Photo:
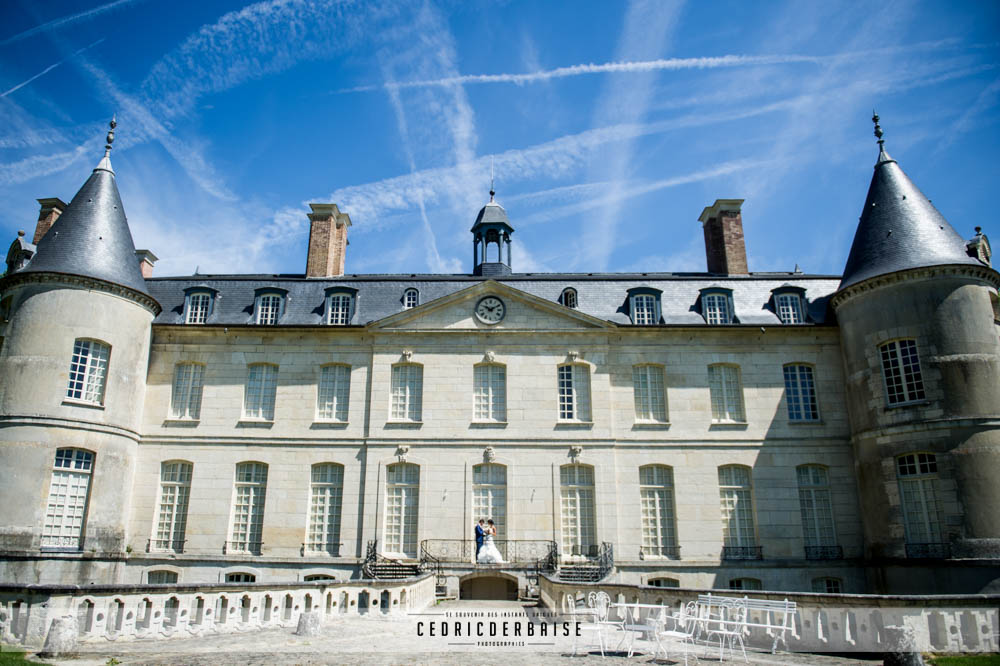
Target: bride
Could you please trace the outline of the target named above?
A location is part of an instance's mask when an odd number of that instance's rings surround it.
[[[494,522],[491,518],[486,529],[483,544],[480,550],[476,561],[481,564],[502,564],[504,561],[494,542],[494,538],[497,532]]]

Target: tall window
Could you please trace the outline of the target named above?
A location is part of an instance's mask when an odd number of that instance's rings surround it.
[[[594,474],[593,467],[582,465],[565,465],[560,468],[562,552],[569,555],[588,555],[596,543],[596,523],[594,497]]]
[[[185,323],[190,324],[205,324],[211,312],[212,302],[212,294],[208,292],[190,292],[187,297],[185,319]]]
[[[283,303],[283,299],[282,295],[273,293],[265,293],[257,296],[256,305],[256,323],[259,325],[276,325],[281,317]]]
[[[915,339],[903,339],[885,343],[879,347],[888,402],[891,405],[905,403],[918,400],[923,400],[925,396],[919,359]]]
[[[712,418],[714,422],[745,422],[745,416],[740,373],[740,367],[732,365],[710,365],[708,369],[709,383],[712,411]]]
[[[724,543],[726,547],[739,549],[756,546],[756,541],[752,502],[751,472],[748,467],[732,465],[719,467],[718,471]],[[738,551],[737,555],[747,555]]]
[[[420,422],[422,414],[422,366],[418,364],[397,364],[392,367],[391,384],[391,421],[407,421]]]
[[[63,448],[56,451],[54,466],[46,508],[41,541],[42,547],[75,549],[80,549],[83,529],[85,519],[94,454],[81,449]]]
[[[642,422],[666,422],[667,418],[664,384],[664,374],[662,366],[652,365],[635,365],[633,369],[633,376],[635,415],[636,420]]]
[[[732,323],[732,315],[730,309],[728,295],[720,293],[702,294],[702,305],[706,323],[711,324],[728,324]]]
[[[334,292],[330,294],[328,298],[328,314],[327,323],[331,325],[348,325],[351,319],[353,298],[350,294]]]
[[[103,403],[107,370],[110,352],[110,346],[94,340],[76,339],[74,345],[69,374],[69,381],[67,393],[67,397],[76,400],[97,404]]]
[[[181,461],[171,461],[161,463],[160,491],[156,527],[153,543],[154,550],[182,552],[184,548],[192,471],[192,464]]]
[[[473,466],[473,517],[476,522],[480,518],[494,520],[497,531],[496,539],[501,540],[506,539],[506,514],[507,502],[506,498],[507,476],[507,469],[504,465],[493,463],[486,463]]]
[[[343,465],[331,463],[313,464],[311,478],[311,498],[307,549],[312,552],[324,552],[333,556],[338,556],[340,551],[340,536],[342,505],[343,473]]]
[[[565,288],[560,296],[559,301],[563,305],[570,308],[578,308],[578,296],[576,290],[572,288]]]
[[[837,540],[834,526],[830,487],[827,468],[817,465],[804,465],[797,468],[798,487],[803,533],[807,556],[815,549],[836,546]]]
[[[199,420],[203,389],[203,375],[204,365],[192,363],[178,363],[175,368],[171,399],[171,417],[177,419],[186,419]]]
[[[940,515],[941,508],[937,493],[938,474],[936,456],[930,453],[915,453],[897,457],[897,473],[904,519],[906,542],[910,544],[937,544],[942,542]]]
[[[261,554],[262,530],[266,493],[268,467],[265,463],[251,462],[238,463],[236,467],[235,493],[230,541],[226,552]]]
[[[649,294],[640,294],[632,297],[631,309],[633,325],[651,325],[657,323],[656,308],[656,300],[654,296]]]
[[[387,466],[386,500],[385,507],[385,552],[412,558],[417,556],[417,538],[420,470],[418,465],[407,463],[395,463]]]
[[[416,307],[419,303],[419,293],[417,289],[413,288],[409,288],[404,291],[403,302],[404,309],[410,309]]]
[[[337,364],[324,366],[320,369],[320,376],[317,394],[317,419],[325,421],[332,421],[347,422],[348,416],[350,381],[350,366]]]
[[[647,465],[639,468],[642,536],[642,553],[647,556],[677,557],[677,550],[672,467],[663,465]]]
[[[278,367],[270,364],[254,364],[249,366],[246,386],[243,418],[250,420],[261,420],[270,421],[274,419],[274,410]]]
[[[789,421],[817,421],[819,417],[813,368],[807,365],[799,364],[790,364],[783,367],[784,380]]]
[[[796,293],[782,293],[775,296],[779,319],[786,324],[798,324],[804,321],[802,306],[802,299],[800,295]]]
[[[506,422],[506,369],[504,365],[496,364],[482,364],[474,366],[474,420],[482,422]]]
[[[558,376],[559,420],[591,421],[590,368],[582,363],[558,366]]]

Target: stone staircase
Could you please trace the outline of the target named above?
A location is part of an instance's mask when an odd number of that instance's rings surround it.
[[[397,580],[419,575],[420,571],[419,565],[415,564],[408,564],[386,560],[372,563],[369,568],[372,578],[380,580]]]
[[[573,565],[559,568],[557,575],[560,580],[566,582],[598,582],[604,577],[600,567],[595,565]]]

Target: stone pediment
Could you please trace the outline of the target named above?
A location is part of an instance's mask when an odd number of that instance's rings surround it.
[[[614,324],[535,296],[500,282],[486,280],[470,287],[371,323],[368,328],[375,330],[533,330],[588,330],[606,328],[615,328]],[[494,324],[485,323],[476,316],[475,311],[478,304],[486,297],[494,297],[503,302],[504,314],[501,320]]]

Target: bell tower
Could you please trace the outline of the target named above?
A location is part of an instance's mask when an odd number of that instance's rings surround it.
[[[473,235],[473,274],[479,276],[505,276],[511,274],[511,236],[514,231],[510,224],[504,208],[495,202],[495,192],[491,185],[490,200],[479,212],[471,231]],[[504,258],[504,249],[506,249],[506,262]]]

